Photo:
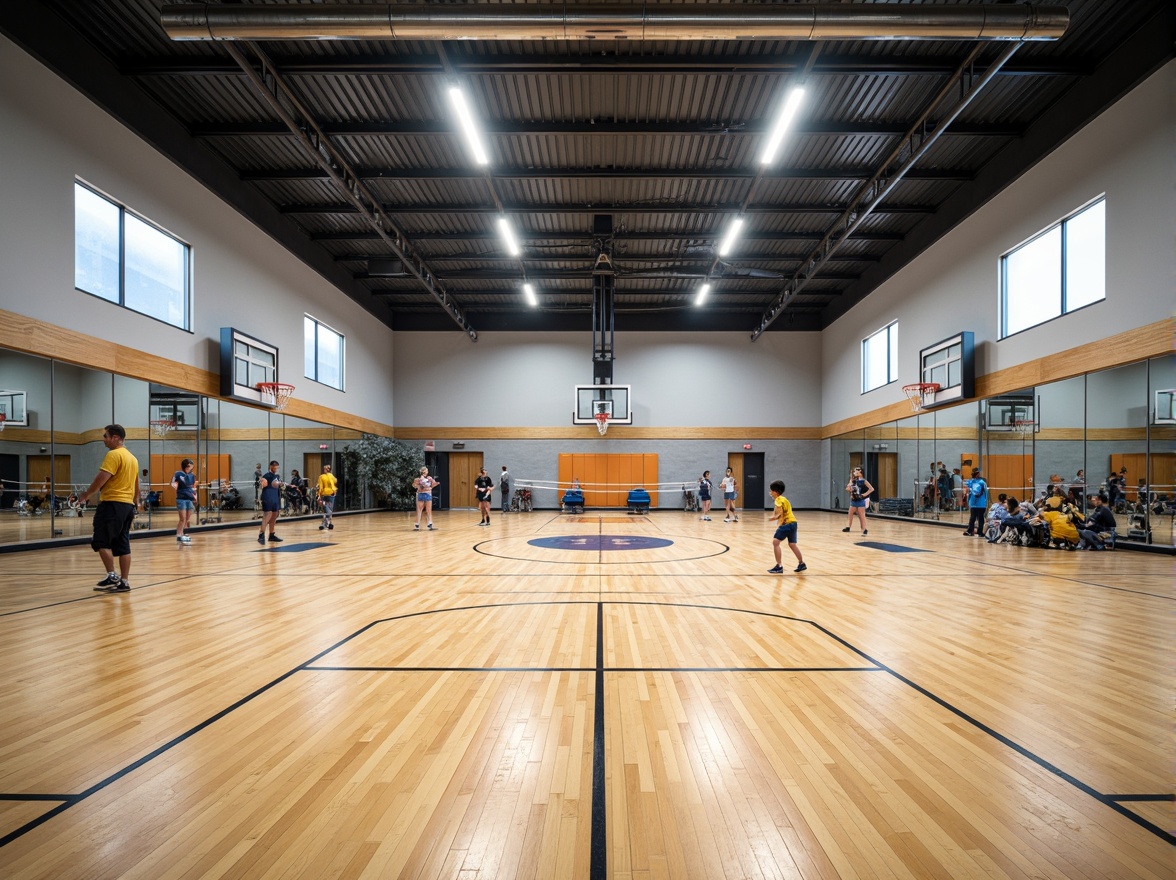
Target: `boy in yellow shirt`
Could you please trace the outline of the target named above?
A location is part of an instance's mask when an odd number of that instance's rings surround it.
[[[770,484],[770,493],[774,501],[773,521],[778,524],[773,539],[773,549],[776,565],[767,571],[771,573],[783,573],[781,543],[786,539],[798,562],[795,572],[805,572],[807,568],[797,542],[798,523],[789,502],[784,496],[785,484],[777,479]]]

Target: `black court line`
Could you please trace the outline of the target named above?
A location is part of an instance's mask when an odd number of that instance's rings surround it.
[[[591,833],[590,850],[590,880],[607,880],[607,852],[605,737],[604,712],[604,624],[603,603],[597,601],[596,654],[593,745],[592,766]]]
[[[0,801],[72,801],[77,795],[67,794],[44,794],[0,793]]]
[[[1119,802],[1176,802],[1176,794],[1170,793],[1163,793],[1159,794],[1119,794],[1115,795],[1111,794],[1106,795],[1107,798]]]
[[[876,666],[861,667],[602,667],[605,674],[666,673],[758,673],[827,672],[882,672],[887,670]],[[563,672],[583,673],[594,672],[596,668],[570,667],[325,667],[307,667],[307,671],[364,671],[409,672]]]
[[[464,611],[535,606],[595,604],[597,610],[593,758],[593,793],[591,819],[591,880],[605,880],[607,869],[605,791],[604,667],[604,601],[537,600],[517,603],[486,603],[470,606],[419,611],[372,621],[196,725],[79,793],[71,796],[56,807],[0,838],[1,848],[145,765],[300,672],[308,670],[316,661],[381,624],[438,614]],[[630,600],[607,602],[611,605],[678,607],[743,614],[802,623],[813,627],[834,641],[877,667],[876,671],[883,671],[1016,753],[1171,845],[1176,845],[1176,836],[1118,803],[1128,797],[1105,795],[1087,784],[869,655],[815,621],[772,612],[690,603],[673,603]],[[21,799],[40,800],[39,796],[31,795]],[[42,799],[59,800],[54,796]]]

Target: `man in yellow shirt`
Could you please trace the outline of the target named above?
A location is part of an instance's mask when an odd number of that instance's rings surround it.
[[[797,521],[788,499],[783,496],[785,484],[778,480],[770,483],[770,493],[774,500],[773,521],[777,523],[773,541],[773,549],[776,565],[768,571],[775,574],[783,573],[781,543],[785,538],[799,565],[794,571],[799,573],[808,570],[797,542]]]
[[[98,592],[121,593],[131,591],[128,579],[131,565],[130,532],[140,497],[139,462],[125,447],[126,430],[120,424],[109,424],[104,430],[102,440],[108,451],[92,484],[77,497],[83,505],[91,495],[101,490],[101,499],[94,517],[92,547],[99,555],[106,569],[106,576],[95,588]],[[118,557],[119,573],[115,573],[114,557]]]
[[[317,485],[317,495],[319,503],[323,509],[323,520],[319,530],[333,529],[333,507],[337,490],[337,480],[331,472],[331,465],[323,465],[323,471],[318,478]]]

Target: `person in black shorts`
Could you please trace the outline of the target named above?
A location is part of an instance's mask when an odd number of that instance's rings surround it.
[[[493,487],[493,480],[489,477],[485,468],[481,468],[475,482],[476,498],[482,518],[478,526],[490,526],[489,512]]]
[[[262,474],[258,480],[262,509],[262,517],[261,530],[258,536],[258,543],[264,545],[266,541],[266,532],[268,527],[268,541],[273,542],[279,542],[283,540],[275,534],[276,523],[279,514],[281,501],[281,490],[284,484],[278,471],[279,462],[274,460],[269,463],[269,470]]]
[[[94,515],[92,547],[99,555],[106,569],[106,577],[95,586],[96,591],[111,593],[129,592],[131,588],[128,580],[131,566],[130,531],[140,499],[139,465],[137,459],[125,447],[125,429],[119,423],[106,426],[102,439],[108,451],[96,476],[88,488],[78,495],[79,502],[85,504],[89,496],[101,490],[101,500]],[[115,558],[118,559],[119,573],[115,573]]]

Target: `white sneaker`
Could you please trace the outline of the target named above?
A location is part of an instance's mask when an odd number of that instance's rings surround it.
[[[726,523],[730,523],[731,521],[729,517],[727,518],[725,518],[724,521]]]

